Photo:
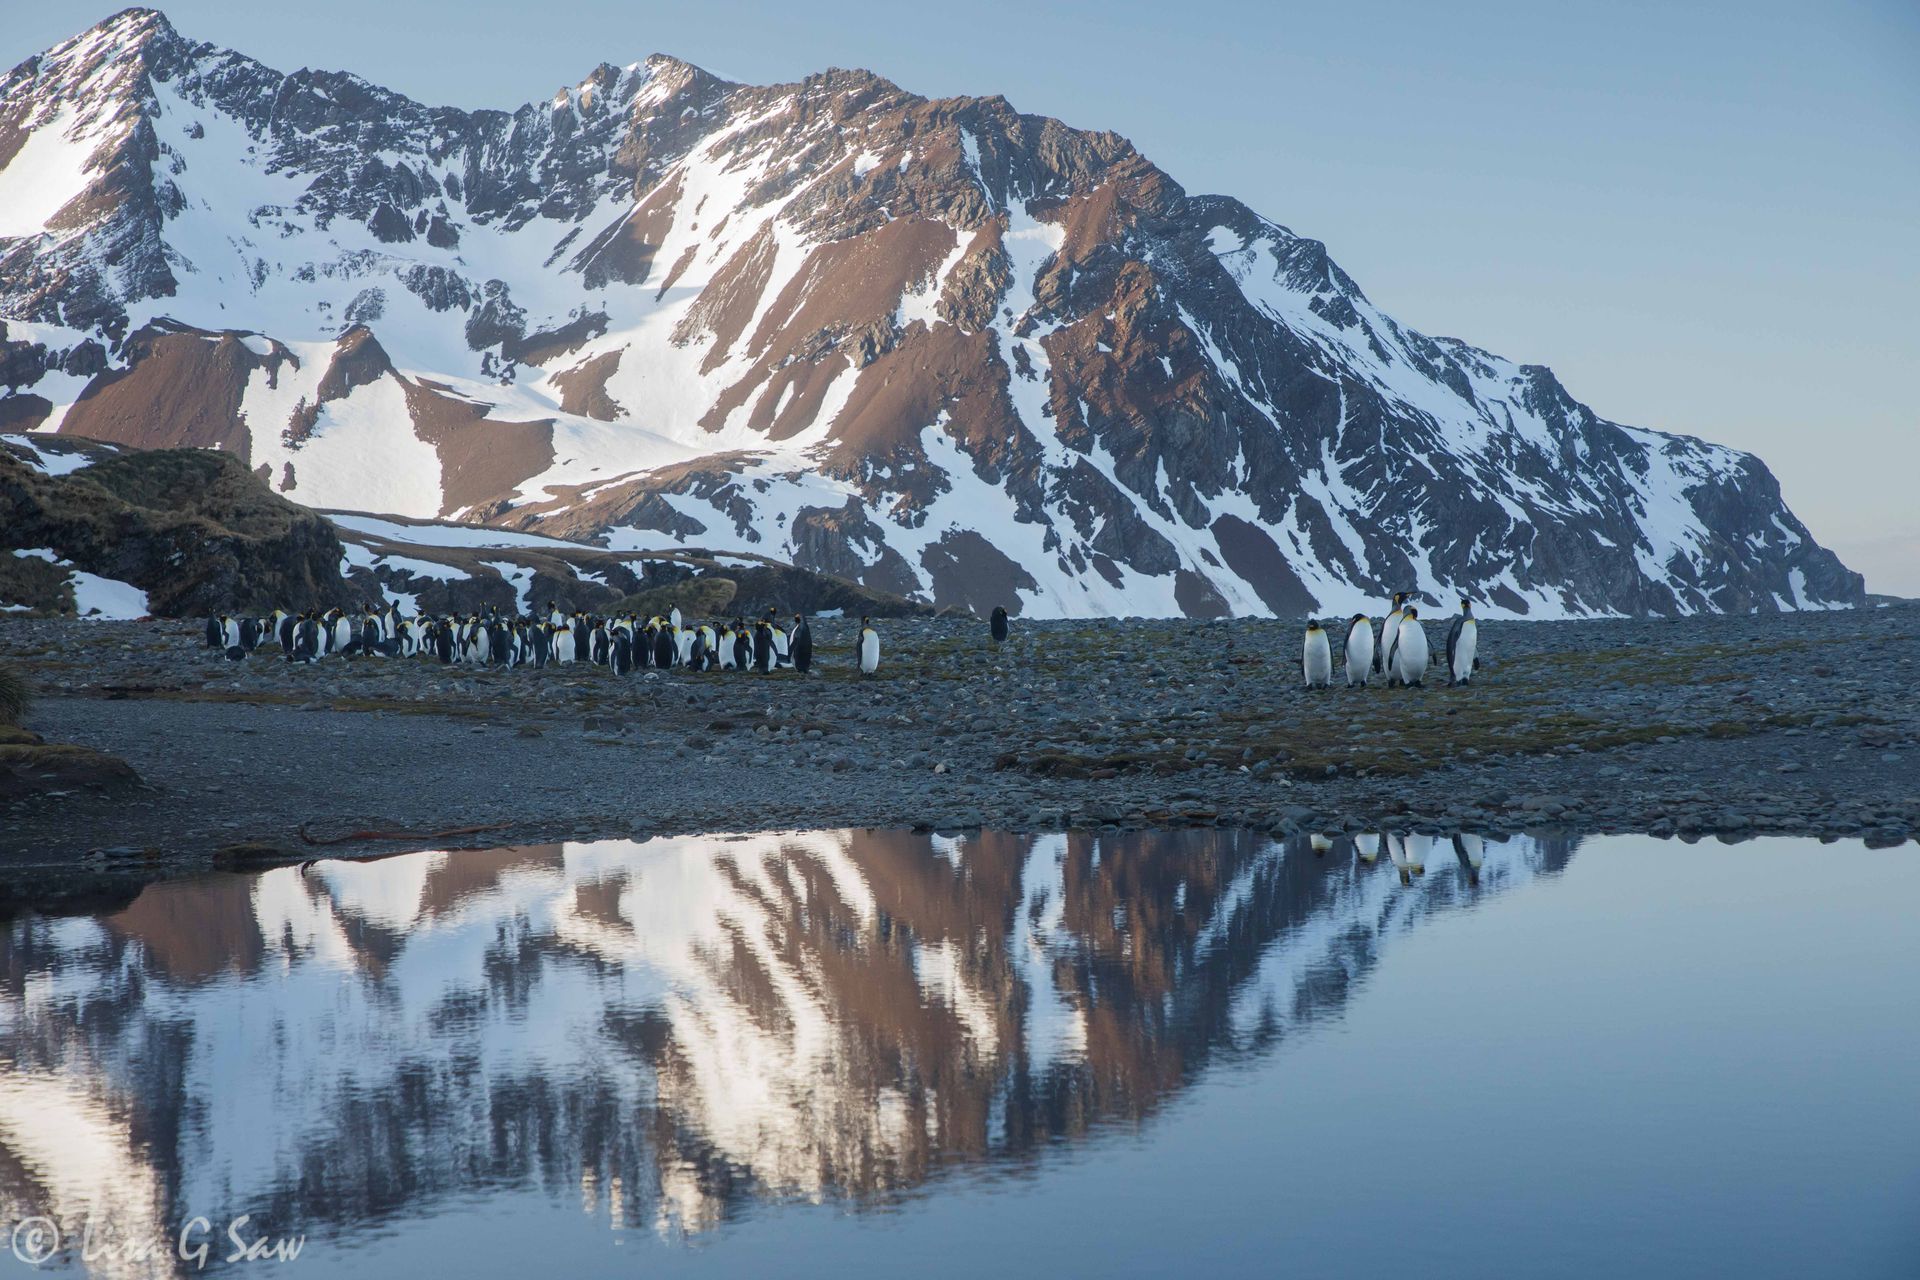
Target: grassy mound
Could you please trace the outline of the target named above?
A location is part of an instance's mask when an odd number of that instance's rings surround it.
[[[685,618],[694,619],[720,616],[733,602],[737,593],[737,583],[731,579],[718,577],[694,577],[675,583],[643,591],[625,598],[613,607],[613,613],[633,613],[643,618],[666,615],[677,606]]]
[[[142,588],[158,616],[179,616],[238,609],[263,611],[281,603],[295,608],[350,603],[367,595],[366,589],[344,582],[340,575],[342,548],[331,524],[318,514],[280,497],[230,453],[191,449],[112,452],[91,465],[63,476],[46,475],[0,447],[0,548],[50,548],[83,570]],[[1,583],[12,595],[49,612],[71,607],[70,592],[22,576],[45,573],[32,567],[45,562],[23,561],[5,567],[18,580]]]

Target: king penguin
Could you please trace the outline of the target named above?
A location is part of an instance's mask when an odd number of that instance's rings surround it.
[[[1010,634],[1010,618],[1004,607],[996,605],[992,611],[990,622],[990,631],[993,641],[997,644],[1006,642]]]
[[[1303,671],[1306,687],[1329,687],[1331,679],[1331,657],[1329,640],[1323,625],[1317,619],[1309,621],[1306,628],[1303,652]]]
[[[779,626],[776,609],[769,605],[766,618],[767,625],[773,650],[774,667],[789,666],[791,661],[787,633]]]
[[[802,675],[808,674],[812,664],[813,644],[809,622],[801,615],[796,613],[792,630],[789,637],[789,650],[795,670]]]
[[[1350,620],[1345,643],[1345,674],[1348,687],[1367,685],[1373,672],[1376,648],[1371,619],[1365,614],[1356,614]]]
[[[872,625],[870,617],[862,617],[857,654],[861,675],[872,676],[877,670],[881,655],[881,650],[879,634]]]
[[[1469,684],[1477,665],[1477,621],[1472,613],[1472,602],[1462,597],[1460,614],[1450,626],[1446,643],[1446,656],[1450,684]]]
[[[1390,688],[1397,682],[1393,661],[1393,652],[1398,636],[1399,625],[1404,615],[1405,603],[1411,593],[1402,591],[1393,593],[1391,609],[1384,622],[1376,649],[1376,670],[1385,675],[1387,684]]]
[[[1417,611],[1413,606],[1407,606],[1401,619],[1393,651],[1395,671],[1399,683],[1409,686],[1421,686],[1430,658],[1428,644],[1423,626],[1419,621]]]
[[[753,629],[753,667],[763,675],[773,668],[774,655],[770,624],[763,618],[755,622]]]

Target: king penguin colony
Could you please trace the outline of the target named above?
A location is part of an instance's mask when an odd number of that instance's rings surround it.
[[[676,608],[668,616],[602,615],[564,611],[552,604],[522,616],[490,610],[465,614],[404,616],[395,603],[349,612],[339,608],[298,613],[276,608],[267,618],[216,614],[205,620],[205,647],[238,662],[267,644],[277,644],[286,661],[310,663],[329,658],[392,657],[436,660],[441,663],[540,668],[586,662],[622,675],[645,669],[670,669],[772,672],[788,668],[804,676],[813,668],[814,649],[810,622],[796,612],[789,627],[781,627],[773,609],[750,625],[741,617],[688,625]],[[869,675],[878,664],[878,635],[870,619],[861,619],[862,670]],[[871,666],[864,660],[869,647],[873,654]]]

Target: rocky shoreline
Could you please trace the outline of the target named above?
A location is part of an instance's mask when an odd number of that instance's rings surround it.
[[[1683,839],[1802,833],[1892,846],[1920,833],[1920,605],[1871,610],[1695,619],[1482,624],[1483,669],[1473,687],[1403,690],[1301,687],[1297,622],[1017,622],[1013,641],[995,649],[980,622],[955,618],[887,622],[882,673],[867,681],[851,670],[852,622],[819,620],[814,675],[667,672],[618,677],[591,666],[505,671],[397,659],[291,665],[272,654],[233,664],[199,649],[196,623],[0,622],[0,658],[22,668],[36,690],[25,728],[126,759],[141,783],[33,790],[0,801],[0,893],[27,903],[214,866],[548,840],[817,827],[1007,828],[1233,826],[1283,833],[1372,830],[1644,832]]]

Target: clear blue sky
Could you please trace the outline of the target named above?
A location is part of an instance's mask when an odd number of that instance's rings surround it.
[[[1229,192],[1298,232],[1320,238],[1376,302],[1407,324],[1554,368],[1575,396],[1617,421],[1694,434],[1759,452],[1780,477],[1790,504],[1876,588],[1920,595],[1920,399],[1912,384],[1920,366],[1920,2],[1913,0],[1718,3],[1394,2],[1285,4],[1204,0],[1070,4],[969,0],[942,6],[611,0],[531,5],[493,0],[333,0],[318,6],[183,0],[162,6],[185,35],[233,46],[276,67],[342,67],[428,102],[509,107],[577,81],[590,66],[668,52],[740,81],[786,81],[831,65],[868,67],[926,95],[1004,93],[1019,109],[1125,134],[1191,191]],[[0,63],[10,65],[110,12],[0,0]]]

